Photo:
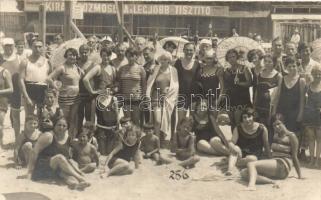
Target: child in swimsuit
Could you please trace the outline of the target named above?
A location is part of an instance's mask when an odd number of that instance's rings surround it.
[[[177,131],[177,140],[176,145],[177,143],[176,154],[176,158],[181,161],[183,161],[179,163],[179,165],[185,168],[193,168],[197,162],[199,162],[200,158],[199,157],[195,155],[195,140],[194,136],[191,131],[192,131],[193,120],[190,116],[189,118],[185,118],[181,121]]]
[[[95,130],[95,126],[93,122],[91,122],[87,121],[87,123],[86,121],[82,128],[82,132],[87,132],[88,139],[88,143],[92,145],[98,150],[98,142],[95,136],[94,137]]]
[[[147,134],[141,138],[141,151],[144,153],[143,158],[147,159],[149,158],[155,161],[157,165],[165,164],[169,164],[171,162],[170,160],[165,158],[162,156],[161,155],[159,151],[160,147],[160,142],[159,138],[155,135],[153,130],[154,128],[153,124],[145,124],[144,127],[144,132]]]
[[[88,136],[89,132],[85,130],[84,130],[79,134],[78,138],[78,142],[77,140],[72,146],[73,154],[73,158],[75,159],[79,166],[79,168],[82,172],[86,173],[90,173],[94,171],[99,165],[99,156],[96,147],[89,143]]]
[[[28,164],[30,156],[32,152],[36,142],[38,139],[41,133],[38,129],[38,119],[36,115],[32,114],[26,118],[26,122],[25,129],[19,136],[17,140],[16,145],[14,152],[14,156],[16,165],[20,168],[20,166],[25,166]]]
[[[133,160],[135,164],[135,166],[136,170],[139,166],[140,162],[139,156],[140,157],[139,151],[140,143],[140,129],[135,126],[131,126],[127,128],[126,129],[126,133],[125,131],[123,138],[120,134],[120,140],[117,146],[113,150],[107,157],[105,165],[107,165],[110,169],[108,173],[107,172],[107,177],[115,175],[126,175],[131,174],[135,171],[129,166],[131,160]]]

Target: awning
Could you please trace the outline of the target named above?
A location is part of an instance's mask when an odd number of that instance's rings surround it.
[[[270,10],[264,10],[262,11],[230,11],[229,13],[229,17],[232,18],[265,18],[269,16],[270,14]]]
[[[321,15],[302,14],[272,14],[271,17],[272,20],[321,20]]]

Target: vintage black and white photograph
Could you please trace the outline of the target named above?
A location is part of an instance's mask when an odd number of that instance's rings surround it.
[[[0,200],[196,200],[256,200],[260,199],[287,200],[321,200],[321,1],[200,1],[173,1],[151,0],[147,1],[69,0],[0,0]]]

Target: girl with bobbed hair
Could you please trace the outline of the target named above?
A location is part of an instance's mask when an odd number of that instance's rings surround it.
[[[287,178],[290,172],[293,164],[299,179],[302,179],[300,164],[297,156],[299,147],[298,140],[295,134],[287,129],[283,121],[283,116],[278,113],[272,121],[275,133],[273,139],[271,147],[271,159],[258,160],[247,163],[247,169],[241,170],[241,176],[248,181],[248,190],[255,190],[255,184],[276,184],[274,180],[283,180]]]

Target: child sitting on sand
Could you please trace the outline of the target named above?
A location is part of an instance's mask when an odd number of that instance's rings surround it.
[[[159,151],[160,149],[160,142],[159,138],[155,135],[153,130],[154,128],[153,124],[144,124],[144,131],[146,135],[142,137],[141,142],[141,151],[144,153],[143,158],[147,159],[149,158],[155,161],[157,165],[166,164],[168,164],[172,162],[170,160],[165,158],[162,156],[161,155]]]
[[[120,140],[118,141],[118,145],[113,150],[107,157],[105,165],[107,165],[110,169],[108,173],[107,172],[107,177],[115,175],[124,175],[131,174],[133,173],[133,169],[131,168],[129,164],[131,160],[133,160],[135,164],[135,166],[136,170],[139,166],[140,162],[140,156],[139,152],[140,144],[140,129],[133,125],[128,127],[127,127],[123,137],[120,134]]]
[[[93,145],[96,149],[97,151],[98,149],[98,142],[96,138],[97,137],[94,137],[95,130],[95,126],[93,122],[86,121],[88,122],[85,122],[82,128],[82,132],[87,132],[88,139],[88,143]]]
[[[38,118],[36,115],[32,114],[27,116],[26,121],[25,130],[21,133],[17,139],[16,146],[14,152],[14,156],[16,165],[19,166],[26,166],[28,163],[30,156],[35,144],[39,137],[41,133],[38,129]]]
[[[79,166],[79,168],[82,172],[86,173],[90,173],[94,171],[99,165],[99,156],[96,147],[89,143],[88,136],[89,132],[85,131],[83,131],[79,134],[78,139],[78,141],[75,141],[72,146],[73,156],[74,160],[75,159]]]
[[[182,119],[182,120],[178,127],[177,131],[176,148],[175,153],[176,151],[176,157],[177,159],[183,161],[179,163],[179,165],[185,168],[191,168],[195,167],[195,164],[200,160],[198,156],[195,155],[195,147],[194,149],[195,143],[195,139],[193,133],[192,135],[193,118],[190,117]]]

